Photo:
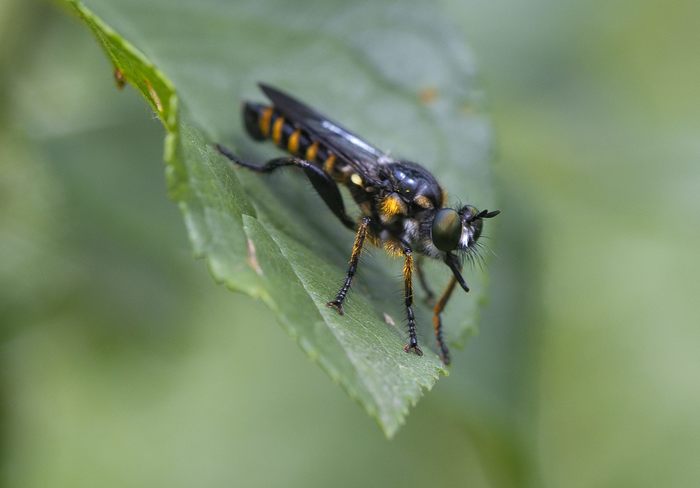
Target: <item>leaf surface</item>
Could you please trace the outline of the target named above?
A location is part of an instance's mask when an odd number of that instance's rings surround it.
[[[386,1],[359,3],[262,1],[231,4],[208,1],[65,0],[91,29],[126,82],[139,90],[166,128],[166,175],[171,196],[181,208],[195,253],[205,258],[214,278],[230,288],[260,298],[275,311],[282,326],[318,364],[374,417],[388,436],[393,435],[424,388],[430,388],[444,370],[437,356],[425,346],[423,358],[405,354],[400,262],[387,260],[379,251],[365,253],[343,317],[324,306],[342,283],[353,235],[337,223],[301,176],[288,174],[264,178],[235,169],[212,149],[212,142],[224,142],[246,159],[258,161],[280,154],[273,148],[248,142],[240,121],[240,99],[262,100],[255,83],[263,80],[299,97],[395,155],[421,162],[436,175],[452,197],[484,208],[493,206],[489,174],[490,128],[480,109],[480,92],[475,88],[473,63],[460,35],[436,8],[414,2],[398,4]],[[484,292],[485,276],[480,269],[467,268],[466,275],[473,291],[467,296],[456,294],[443,317],[451,343],[460,343],[475,325],[478,304]],[[429,308],[418,305],[417,316],[423,345],[433,344]],[[449,271],[443,266],[428,266],[428,276],[437,292],[448,281]],[[263,344],[250,344],[259,350],[260,361],[269,361]]]

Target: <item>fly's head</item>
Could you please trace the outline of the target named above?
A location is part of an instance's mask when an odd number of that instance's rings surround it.
[[[492,218],[499,214],[500,210],[492,211],[484,210],[480,211],[471,205],[467,205],[457,210],[450,208],[444,208],[436,210],[431,229],[431,238],[436,248],[446,253],[454,251],[469,251],[473,249],[482,233],[484,219]]]

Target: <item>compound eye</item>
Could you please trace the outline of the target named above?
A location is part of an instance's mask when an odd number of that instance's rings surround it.
[[[462,232],[462,227],[461,218],[459,214],[456,210],[448,208],[444,208],[437,211],[432,226],[432,240],[435,246],[440,250],[445,252],[454,250],[458,247]]]

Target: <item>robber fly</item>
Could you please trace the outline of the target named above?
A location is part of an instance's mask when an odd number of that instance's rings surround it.
[[[497,216],[501,211],[480,210],[468,204],[458,209],[446,207],[446,194],[431,173],[417,163],[393,158],[317,111],[269,85],[260,84],[260,88],[270,101],[271,105],[249,102],[243,104],[243,121],[249,135],[258,142],[269,139],[293,156],[273,159],[262,165],[256,165],[242,160],[221,145],[216,145],[218,151],[237,165],[259,173],[269,173],[284,167],[296,167],[302,170],[325,203],[341,223],[356,233],[345,279],[334,299],[326,304],[342,315],[344,302],[355,275],[361,250],[366,242],[382,247],[391,255],[403,257],[404,296],[409,340],[403,350],[422,356],[422,352],[418,344],[413,306],[413,291],[412,276],[415,269],[430,301],[432,295],[414,253],[443,261],[453,273],[450,282],[434,306],[433,324],[439,350],[445,365],[450,363],[449,351],[442,334],[441,314],[457,283],[466,293],[470,289],[461,274],[461,257],[474,252],[483,227],[483,220]],[[347,215],[338,184],[345,185],[363,214],[358,222]]]

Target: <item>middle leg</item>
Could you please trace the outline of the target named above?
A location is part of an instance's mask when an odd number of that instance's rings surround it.
[[[415,352],[418,356],[422,356],[423,352],[418,345],[417,339],[415,318],[413,308],[413,295],[412,274],[414,265],[412,251],[410,248],[406,247],[404,251],[405,258],[403,270],[405,296],[405,305],[408,323],[409,341],[404,347],[404,352]]]

